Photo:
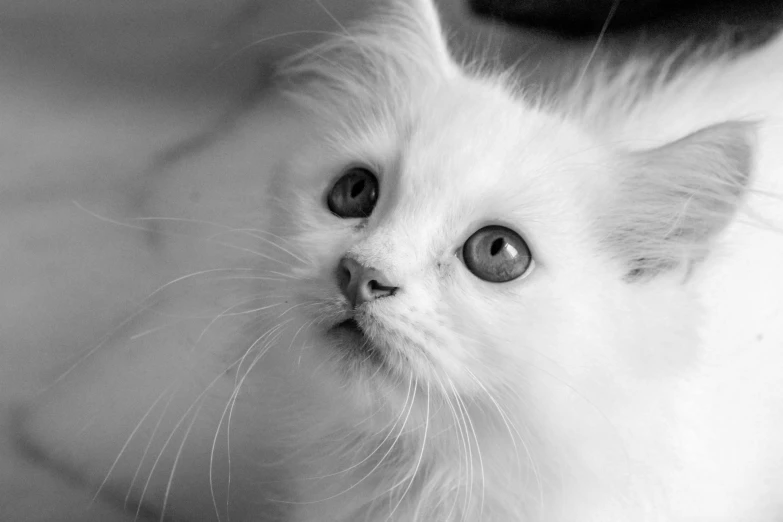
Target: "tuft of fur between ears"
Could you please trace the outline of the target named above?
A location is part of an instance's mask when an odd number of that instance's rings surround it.
[[[459,73],[459,68],[449,52],[434,5],[426,0],[411,0],[404,2],[396,2],[376,11],[375,16],[340,33],[314,47],[294,55],[280,63],[274,75],[274,83],[282,94],[313,113],[334,122],[346,121],[357,122],[384,119],[388,121],[396,120],[409,104],[410,94],[427,85],[435,86],[451,76]]]

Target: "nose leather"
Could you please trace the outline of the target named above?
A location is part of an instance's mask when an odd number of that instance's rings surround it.
[[[353,309],[364,303],[376,300],[380,298],[392,296],[399,288],[390,282],[388,278],[380,271],[374,268],[364,266],[356,260],[350,257],[343,257],[338,264],[336,277],[341,291]]]

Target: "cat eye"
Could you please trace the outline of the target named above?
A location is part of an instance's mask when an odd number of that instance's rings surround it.
[[[368,169],[360,167],[349,168],[335,183],[327,196],[327,204],[330,211],[341,218],[366,218],[372,213],[378,199],[379,185],[377,177]]]
[[[462,252],[464,261],[467,267],[474,275],[483,280],[498,283],[511,281],[525,274],[533,263],[530,251],[526,243],[519,234],[508,228],[496,225],[482,228],[476,232],[465,242]]]

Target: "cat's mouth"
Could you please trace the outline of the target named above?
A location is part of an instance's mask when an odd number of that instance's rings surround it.
[[[329,334],[334,337],[337,342],[339,350],[349,356],[358,357],[374,364],[382,364],[384,361],[383,353],[379,348],[369,337],[359,323],[353,316],[336,324],[329,329]]]
[[[351,317],[338,323],[332,327],[332,330],[340,330],[364,336],[364,332],[356,319]]]

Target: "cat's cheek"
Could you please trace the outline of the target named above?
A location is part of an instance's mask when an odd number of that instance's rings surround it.
[[[462,341],[451,318],[445,313],[443,300],[430,281],[409,281],[402,296],[383,302],[378,302],[372,309],[369,333],[387,353],[388,360],[395,365],[399,374],[412,376],[423,384],[428,382],[434,386],[443,386],[449,382],[467,385],[470,380],[465,371],[465,363],[470,357],[470,350]]]

